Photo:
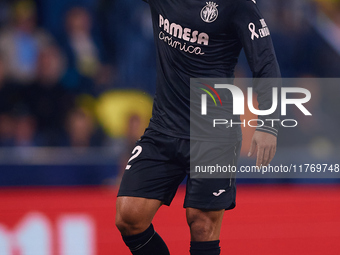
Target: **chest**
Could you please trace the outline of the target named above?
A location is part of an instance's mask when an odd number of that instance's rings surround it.
[[[199,43],[200,38],[206,37],[204,34],[211,36],[218,34],[224,34],[229,32],[231,25],[231,20],[233,13],[233,1],[219,0],[215,1],[193,0],[149,0],[153,16],[154,28],[164,32],[180,39],[187,40],[193,42],[195,41]]]

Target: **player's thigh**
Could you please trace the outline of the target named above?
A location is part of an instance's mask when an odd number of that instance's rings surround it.
[[[144,231],[151,223],[153,218],[160,206],[161,206],[162,202],[156,199],[150,199],[138,197],[121,196],[117,198],[116,203],[116,225],[123,235],[132,235],[137,234]]]
[[[180,184],[186,176],[186,168],[180,164],[175,156],[177,152],[177,139],[175,138],[164,135],[152,130],[148,130],[137,143],[124,173],[118,193],[118,197],[140,197],[148,199],[155,199],[161,201],[166,205],[170,205]]]
[[[226,171],[226,173],[222,172],[210,174],[209,172],[205,173],[200,173],[197,177],[194,172],[190,172],[190,178],[187,179],[186,194],[184,205],[185,208],[194,208],[209,211],[215,211],[224,209],[229,210],[235,207],[236,190],[235,177],[235,173]],[[196,147],[197,147],[199,153],[195,156],[204,160],[207,161],[203,163],[198,164],[202,166],[210,164],[215,166],[219,165],[221,169],[224,166],[231,169],[236,168],[236,166],[240,149],[241,143],[239,142],[233,144],[225,144],[217,145],[213,144],[197,143]],[[205,158],[204,155],[210,152],[214,152],[215,158]]]
[[[187,207],[186,212],[187,222],[190,228],[191,240],[194,241],[208,241],[219,240],[220,232],[222,224],[223,216],[225,211],[224,209],[220,210],[204,210],[193,208]]]

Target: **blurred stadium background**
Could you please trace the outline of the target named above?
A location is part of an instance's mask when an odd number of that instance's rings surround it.
[[[0,0],[0,255],[84,255],[129,254],[114,226],[115,197],[121,174],[135,142],[142,133],[151,115],[152,99],[155,89],[155,54],[148,5],[140,0]],[[286,178],[282,179],[239,179],[238,208],[226,214],[221,240],[225,249],[237,254],[340,254],[340,179],[326,179]],[[301,77],[338,78],[340,74],[340,0],[257,0],[269,26],[283,77]],[[340,124],[340,86],[324,87],[319,83],[298,84],[307,87],[313,95],[308,107],[314,117],[307,119],[292,110],[289,114],[302,123],[301,128],[281,130],[275,162],[282,164],[325,163],[340,163],[340,136],[337,131]],[[155,220],[155,225],[168,243],[173,254],[188,254],[189,236],[182,207],[184,191],[181,187],[172,207],[161,209]],[[254,159],[246,159],[252,130],[245,132],[240,165],[254,164]],[[252,77],[242,53],[236,72],[236,77]],[[176,235],[180,230],[183,236]]]

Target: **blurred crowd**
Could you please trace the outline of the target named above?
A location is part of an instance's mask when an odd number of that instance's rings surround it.
[[[113,139],[128,137],[130,130],[123,125],[124,132],[109,131],[111,125],[97,115],[103,104],[98,104],[116,91],[131,89],[147,102],[147,109],[151,108],[150,97],[155,91],[155,55],[153,43],[151,19],[147,4],[140,0],[16,0],[0,0],[0,146],[100,146],[110,144]],[[283,77],[340,77],[340,2],[328,0],[309,1],[305,0],[257,0],[269,26]],[[283,146],[307,145],[316,136],[333,143],[340,142],[333,131],[339,126],[340,114],[339,87],[323,87],[322,82],[302,85],[312,90],[312,95],[316,95],[310,106],[315,114],[312,123],[297,115],[304,125],[290,131],[285,130],[281,142]],[[141,116],[137,109],[126,109],[124,122],[139,125],[136,130],[142,130],[144,124],[139,118],[150,118],[147,114]],[[237,76],[250,77],[250,73],[243,54],[237,69]],[[105,116],[112,119],[121,106],[112,104],[113,109]],[[323,132],[322,121],[327,121],[330,132]],[[141,132],[132,135],[134,140]]]
[[[110,138],[118,138],[105,131],[106,123],[99,123],[96,112],[97,101],[107,93],[121,89],[141,90],[141,99],[154,92],[154,61],[148,61],[148,58],[153,58],[147,49],[153,50],[148,44],[152,41],[151,31],[143,31],[146,17],[147,4],[133,4],[126,1],[36,1],[30,0],[2,1],[0,3],[0,146],[70,146],[81,147],[106,145],[110,143]],[[127,114],[132,117],[135,109],[130,109]],[[130,5],[135,9],[132,13],[127,12]],[[129,134],[125,133],[119,134],[120,138]],[[132,41],[131,45],[126,45],[126,41]]]
[[[312,113],[312,117],[304,116],[297,107],[288,108],[287,118],[296,119],[299,123],[296,128],[280,128],[279,147],[307,147],[314,155],[327,153],[331,156],[333,148],[340,145],[340,137],[337,130],[340,124],[340,102],[338,98],[340,91],[339,80],[335,79],[340,77],[340,1],[334,0],[276,0],[274,1],[262,1],[262,8],[266,15],[267,23],[271,25],[271,33],[281,71],[284,78],[294,77],[303,79],[292,81],[286,80],[283,84],[305,88],[311,92],[312,98],[305,106]]]

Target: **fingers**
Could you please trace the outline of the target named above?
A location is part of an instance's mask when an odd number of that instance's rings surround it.
[[[271,148],[267,148],[265,149],[264,149],[263,164],[263,166],[267,166],[269,163],[270,162],[270,158]]]
[[[268,166],[274,157],[276,152],[276,146],[267,148],[264,149],[263,166]]]
[[[257,151],[257,155],[256,166],[259,167],[263,166],[264,154],[264,148],[259,146],[258,145]]]
[[[250,149],[248,155],[248,157],[250,157],[254,154],[256,146],[255,138],[254,140],[253,138],[251,144]]]
[[[268,163],[269,164],[272,160],[274,157],[276,153],[276,146],[275,146],[271,149],[270,153],[270,157]]]
[[[275,155],[276,151],[276,139],[273,135],[261,132],[256,132],[255,130],[251,144],[249,154],[248,152],[248,157],[251,157],[255,152],[257,148],[257,153],[256,166],[259,167],[264,166],[268,166],[269,164],[272,160]]]

